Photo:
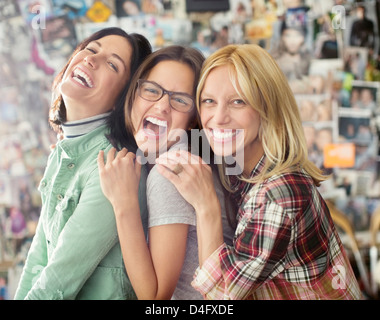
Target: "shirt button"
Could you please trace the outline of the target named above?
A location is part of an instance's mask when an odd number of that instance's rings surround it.
[[[70,169],[72,169],[76,166],[75,165],[74,163],[70,163],[67,167]]]
[[[57,197],[58,200],[62,200],[63,198],[64,197],[60,194],[58,194]]]

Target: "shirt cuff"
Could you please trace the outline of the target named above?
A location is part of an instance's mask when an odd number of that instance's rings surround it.
[[[193,281],[192,282],[192,286],[201,293],[204,297],[211,291],[216,287],[220,287],[222,296],[219,298],[222,298],[224,290],[224,284],[222,287],[220,283],[223,281],[223,277],[221,268],[221,264],[219,256],[222,250],[227,246],[223,243],[205,260],[202,266],[197,268],[195,272]],[[216,299],[218,297],[212,297]]]

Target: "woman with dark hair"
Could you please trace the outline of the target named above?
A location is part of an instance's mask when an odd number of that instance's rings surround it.
[[[126,98],[125,115],[127,131],[134,135],[138,146],[137,155],[144,155],[148,166],[142,166],[139,160],[135,161],[136,155],[125,148],[115,156],[115,149],[111,149],[104,164],[103,150],[99,155],[99,172],[103,191],[114,207],[120,242],[127,271],[138,299],[202,299],[201,295],[191,287],[193,275],[198,265],[198,249],[195,222],[196,218],[194,210],[180,195],[173,185],[158,172],[154,164],[159,154],[168,150],[188,149],[188,131],[197,127],[199,123],[194,100],[195,92],[204,58],[200,52],[193,48],[178,46],[171,46],[156,51],[146,59],[134,76]],[[140,179],[140,170],[145,167],[150,169],[147,181],[147,205],[149,213],[148,225],[149,233],[147,245],[141,221],[141,209],[138,202],[138,183]],[[218,196],[224,197],[220,183],[216,188]],[[232,230],[227,241],[232,242]],[[225,211],[222,203],[221,212]]]
[[[75,50],[64,67],[56,77],[53,84],[53,92],[57,97],[54,101],[49,114],[49,122],[55,131],[60,132],[62,123],[66,122],[66,108],[60,92],[60,86],[65,73],[73,58],[77,53],[85,49],[90,42],[95,41],[108,35],[117,35],[126,39],[129,43],[132,49],[132,52],[130,64],[130,76],[127,80],[127,83],[119,94],[115,102],[115,106],[121,105],[121,108],[115,107],[114,112],[109,115],[109,120],[111,132],[111,136],[120,138],[125,137],[124,133],[120,134],[118,130],[122,130],[125,126],[124,121],[120,122],[124,117],[124,107],[125,97],[129,86],[130,80],[138,67],[148,54],[151,53],[152,49],[150,44],[144,36],[135,33],[131,34],[126,33],[123,29],[110,27],[103,29],[95,33],[80,43]],[[123,143],[129,143],[129,141],[123,139]],[[119,123],[122,125],[113,125]]]
[[[28,254],[15,299],[132,299],[136,297],[125,270],[118,238],[113,208],[102,192],[97,167],[97,155],[100,150],[109,151],[112,146],[109,137],[113,135],[106,121],[112,122],[114,108],[123,101],[131,78],[137,67],[151,51],[149,43],[144,37],[136,34],[129,34],[118,28],[106,28],[94,34],[80,44],[56,78],[53,87],[56,97],[50,112],[49,120],[53,128],[63,136],[50,154],[45,172],[39,187],[42,199],[42,207],[39,223]],[[141,214],[146,216],[145,203],[145,190],[138,193],[142,208]]]

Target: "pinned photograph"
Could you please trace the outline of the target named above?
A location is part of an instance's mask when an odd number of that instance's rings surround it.
[[[352,81],[352,85],[350,93],[350,98],[347,104],[342,106],[354,109],[369,110],[372,114],[376,113],[380,113],[379,101],[380,87],[380,83],[376,82],[362,81]]]

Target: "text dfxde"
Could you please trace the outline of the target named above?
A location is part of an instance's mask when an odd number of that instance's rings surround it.
[[[164,306],[152,304],[153,305],[145,307],[145,315],[160,315],[171,316],[172,318],[176,318],[182,316],[186,316],[187,319],[189,316],[212,315],[234,315],[234,306],[231,304],[226,305],[220,304],[203,304],[199,305],[191,304],[182,307],[178,306]]]

